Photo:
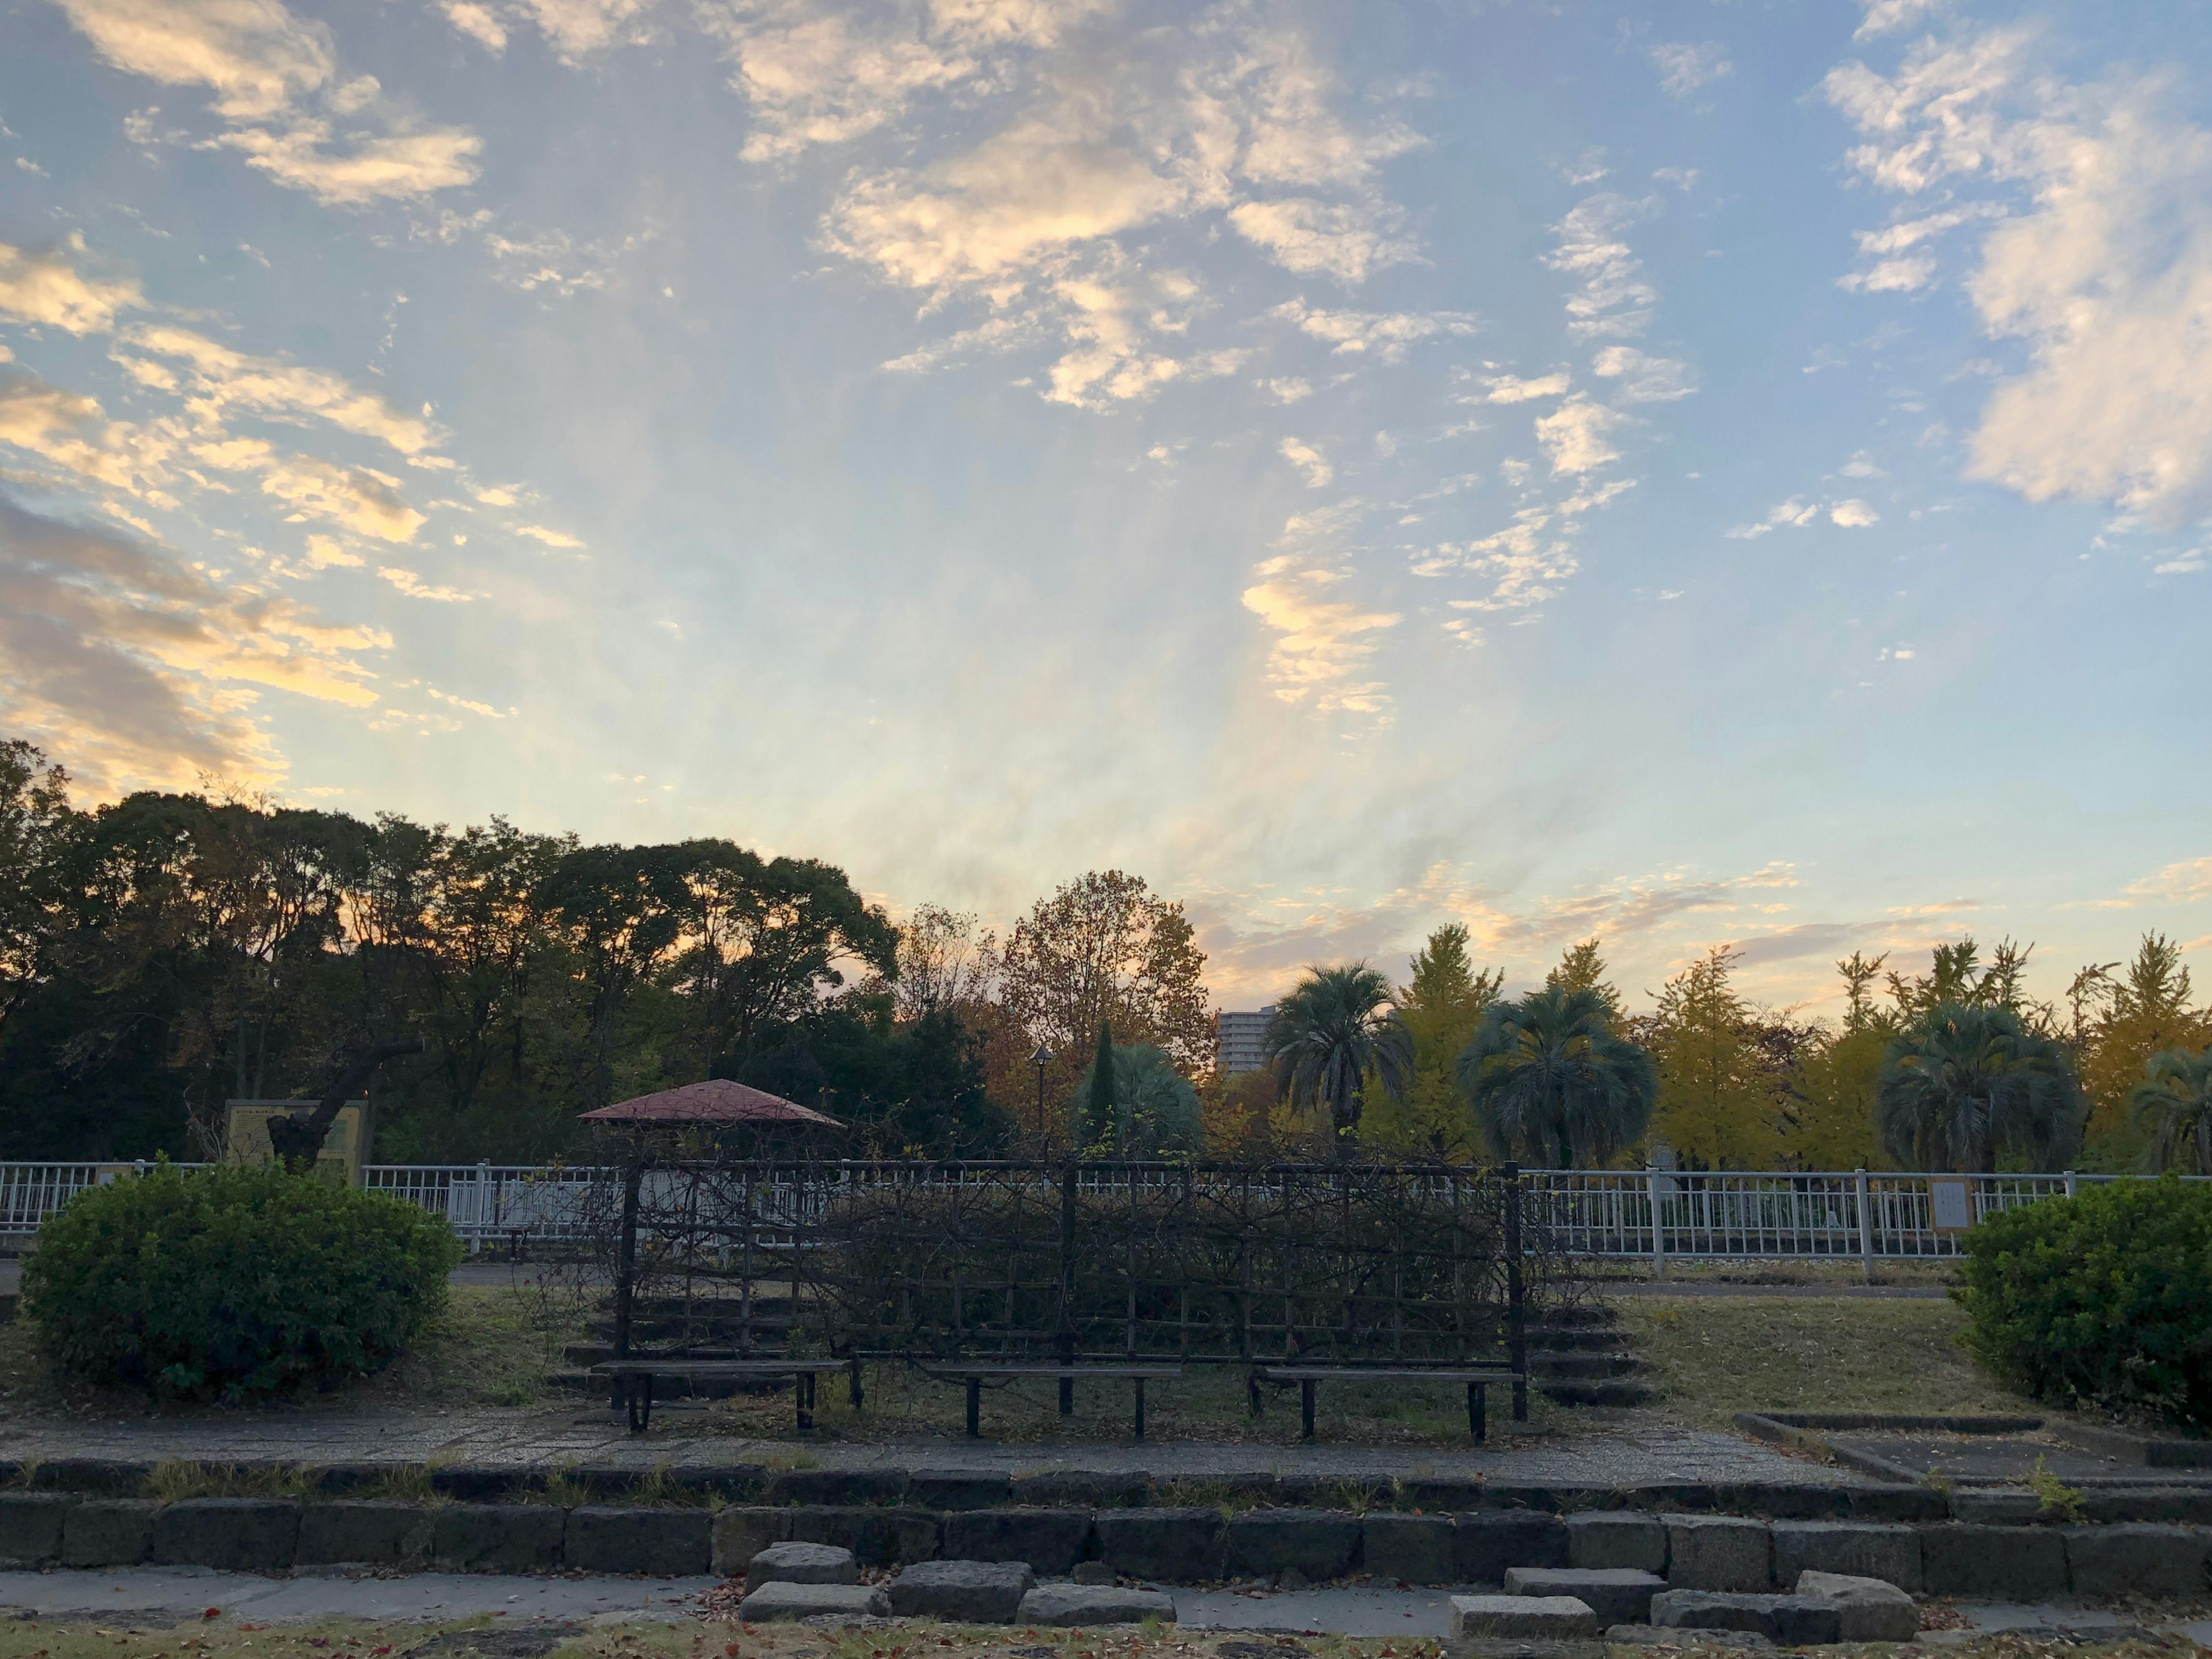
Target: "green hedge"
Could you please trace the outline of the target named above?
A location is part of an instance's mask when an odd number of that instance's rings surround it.
[[[246,1399],[315,1385],[331,1387],[382,1368],[447,1302],[447,1276],[461,1257],[461,1245],[446,1222],[398,1198],[349,1188],[267,1163],[181,1171],[166,1168],[82,1192],[46,1223],[21,1273],[21,1307],[47,1356],[67,1372],[88,1381],[143,1387],[161,1396]]]
[[[1966,1237],[1961,1287],[1953,1293],[1971,1316],[1966,1343],[1997,1375],[2036,1398],[2057,1405],[2096,1407],[2131,1414],[2150,1413],[2197,1429],[2212,1429],[2212,1187],[2167,1179],[2126,1180],[2087,1186],[2073,1199],[2053,1198],[1989,1217]]]

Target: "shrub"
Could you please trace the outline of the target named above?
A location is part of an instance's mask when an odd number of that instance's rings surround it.
[[[2168,1179],[2117,1182],[2087,1187],[2074,1199],[2056,1198],[1992,1215],[1966,1236],[1962,1287],[1953,1292],[1970,1316],[1966,1345],[2000,1376],[2037,1398],[2064,1406],[2087,1405],[2133,1414],[2148,1413],[2199,1429],[2212,1428],[2212,1188]]]
[[[22,1312],[36,1323],[42,1351],[64,1370],[88,1381],[143,1387],[160,1395],[244,1399],[316,1384],[327,1388],[385,1366],[425,1322],[446,1307],[447,1275],[461,1255],[450,1226],[404,1200],[296,1175],[271,1162],[185,1172],[167,1168],[82,1192],[46,1223],[21,1273]]]

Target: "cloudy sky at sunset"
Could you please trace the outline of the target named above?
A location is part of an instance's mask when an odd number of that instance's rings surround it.
[[[658,841],[708,835],[834,860],[895,909],[930,899],[1004,922],[1062,878],[1118,866],[1189,904],[1220,1000],[1249,1006],[1308,959],[1368,954],[1395,971],[1428,927],[1456,917],[1516,983],[1595,932],[1633,994],[1714,942],[1742,946],[1748,988],[1775,1001],[1826,998],[1835,957],[1972,933],[2037,941],[2038,991],[2163,927],[2211,975],[2212,29],[2173,0],[1996,7],[1930,0],[1641,5],[1318,0],[0,0],[0,733],[38,740],[96,798],[212,775],[300,803]]]

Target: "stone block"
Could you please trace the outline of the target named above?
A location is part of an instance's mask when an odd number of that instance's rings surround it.
[[[1085,1509],[1146,1507],[1152,1478],[1143,1471],[1108,1472],[1062,1470],[1015,1474],[1011,1480],[1011,1498],[1015,1504],[1043,1508],[1082,1508]]]
[[[984,1470],[951,1469],[918,1469],[909,1472],[902,1494],[905,1504],[939,1510],[976,1510],[1006,1504],[1011,1501],[1011,1479],[1006,1474]]]
[[[916,1564],[903,1570],[888,1589],[892,1612],[898,1616],[930,1616],[949,1621],[972,1623],[1007,1623],[1017,1618],[1024,1598],[1035,1585],[1035,1576],[1028,1564],[1017,1561],[940,1560]]]
[[[301,1504],[294,1500],[240,1498],[210,1498],[182,1500],[161,1506],[155,1517],[152,1559],[159,1565],[201,1566],[222,1571],[272,1573],[292,1565],[301,1521]]]
[[[59,1493],[0,1491],[0,1565],[25,1567],[44,1565],[58,1559],[61,1551],[65,1514],[78,1501]]]
[[[789,1537],[799,1540],[830,1544],[848,1548],[862,1566],[890,1566],[935,1559],[939,1554],[940,1523],[935,1513],[921,1510],[868,1507],[800,1507],[789,1510]]]
[[[2206,1589],[2207,1540],[2204,1534],[2185,1526],[2137,1523],[2063,1528],[2071,1587],[2076,1596],[2108,1597],[2129,1595],[2182,1598],[2201,1595]]]
[[[707,1510],[684,1507],[579,1506],[568,1511],[562,1546],[562,1562],[568,1567],[596,1573],[634,1573],[660,1577],[684,1577],[707,1573],[712,1559],[712,1516]]]
[[[1537,1597],[1504,1595],[1455,1595],[1449,1599],[1449,1634],[1455,1638],[1492,1639],[1510,1638],[1571,1639],[1594,1637],[1598,1624],[1589,1606],[1573,1597]]]
[[[1919,1630],[1918,1610],[1911,1595],[1881,1578],[1808,1571],[1797,1576],[1796,1594],[1834,1601],[1839,1612],[1838,1640],[1847,1643],[1881,1642],[1899,1643],[1915,1640]]]
[[[908,1480],[904,1471],[894,1469],[811,1469],[774,1472],[768,1481],[764,1501],[771,1504],[847,1506],[864,1504],[891,1504],[899,1502]]]
[[[1587,1511],[1565,1516],[1568,1536],[1567,1562],[1572,1568],[1623,1569],[1663,1574],[1667,1566],[1668,1542],[1666,1525],[1652,1516],[1629,1511]]]
[[[1449,1514],[1475,1510],[1485,1505],[1487,1496],[1486,1483],[1478,1478],[1414,1477],[1401,1481],[1395,1502],[1402,1509],[1417,1510],[1426,1514]]]
[[[2067,1593],[2066,1541],[2060,1528],[2046,1527],[2006,1527],[1952,1523],[1921,1528],[1924,1590],[1929,1594],[2038,1603]]]
[[[2129,1523],[2212,1524],[2212,1487],[2139,1487],[2087,1488],[2082,1492],[2082,1511],[2087,1520],[2095,1522]]]
[[[776,1581],[751,1590],[740,1602],[737,1613],[741,1621],[757,1623],[793,1620],[827,1615],[854,1618],[889,1616],[890,1600],[881,1589],[867,1585],[805,1584]]]
[[[433,1555],[440,1566],[456,1571],[515,1573],[560,1566],[567,1512],[558,1506],[531,1504],[454,1504],[436,1510],[433,1521]]]
[[[1918,1532],[1911,1526],[1842,1520],[1838,1522],[1777,1522],[1771,1528],[1774,1583],[1784,1586],[1795,1585],[1800,1574],[1807,1571],[1882,1580],[1906,1592],[1918,1592],[1923,1583]]]
[[[1348,1571],[1358,1555],[1362,1528],[1359,1516],[1342,1511],[1282,1510],[1247,1512],[1231,1517],[1225,1529],[1227,1569],[1231,1574],[1267,1576],[1295,1569],[1314,1582],[1335,1578]]]
[[[32,1466],[27,1485],[42,1491],[118,1497],[135,1496],[143,1491],[154,1471],[154,1463],[142,1460],[94,1457],[62,1457],[40,1460]],[[248,1467],[265,1470],[276,1466],[263,1463]]]
[[[1224,1523],[1219,1511],[1204,1507],[1103,1511],[1093,1517],[1101,1557],[1120,1571],[1133,1577],[1165,1582],[1194,1583],[1223,1577]]]
[[[1771,1539],[1766,1522],[1735,1517],[1674,1514],[1663,1516],[1668,1536],[1668,1579],[1672,1587],[1692,1591],[1761,1593],[1771,1585]]]
[[[1386,1511],[1368,1513],[1362,1520],[1362,1562],[1369,1573],[1415,1585],[1440,1585],[1456,1582],[1454,1563],[1454,1522],[1449,1515],[1415,1515]]]
[[[438,1467],[428,1472],[432,1491],[457,1502],[489,1503],[511,1499],[540,1485],[537,1474],[524,1467],[455,1464]]]
[[[2063,1511],[2047,1509],[2038,1493],[2022,1488],[1955,1488],[1950,1495],[1949,1508],[1952,1519],[1981,1524],[2019,1526],[2056,1523],[2065,1519]]]
[[[1456,1581],[1464,1583],[1500,1583],[1509,1567],[1557,1567],[1567,1565],[1568,1530],[1565,1520],[1558,1515],[1521,1510],[1478,1512],[1454,1516],[1453,1563]]]
[[[1667,1588],[1665,1581],[1654,1573],[1636,1569],[1516,1568],[1507,1570],[1503,1586],[1508,1595],[1545,1597],[1571,1596],[1589,1606],[1599,1626],[1649,1623],[1651,1598]]]
[[[431,1554],[434,1540],[434,1513],[423,1505],[399,1501],[341,1500],[306,1504],[302,1510],[294,1559],[295,1565],[315,1566],[349,1563],[386,1565],[422,1561]]]
[[[731,1506],[714,1514],[713,1571],[726,1577],[744,1572],[750,1560],[768,1546],[790,1537],[790,1510],[763,1506]]]
[[[1071,1571],[1087,1552],[1093,1522],[1090,1510],[1005,1508],[953,1513],[944,1518],[940,1549],[949,1558],[970,1560],[1026,1562],[1038,1572],[1057,1576]]]
[[[668,1470],[668,1478],[685,1490],[719,1498],[727,1504],[757,1504],[763,1498],[768,1482],[768,1470],[762,1465],[708,1465],[676,1466]]]
[[[1845,1517],[1862,1521],[1935,1522],[1947,1518],[1949,1510],[1944,1494],[1930,1487],[1915,1484],[1843,1487]]]
[[[62,1566],[86,1568],[137,1565],[151,1559],[154,1518],[161,1505],[150,1499],[113,1498],[86,1500],[70,1506],[64,1519],[59,1557]]]
[[[1024,1626],[1071,1627],[1136,1623],[1150,1618],[1173,1624],[1177,1617],[1172,1598],[1161,1592],[1103,1585],[1059,1583],[1037,1586],[1021,1600],[1017,1620]]]
[[[769,1544],[744,1563],[744,1576],[750,1589],[770,1582],[852,1584],[859,1582],[858,1567],[851,1551],[841,1547],[799,1540],[787,1540]]]
[[[1653,1599],[1651,1621],[1657,1627],[1671,1629],[1718,1629],[1752,1632],[1788,1646],[1833,1644],[1840,1640],[1841,1613],[1834,1601],[1814,1596],[1676,1589],[1662,1592]]]

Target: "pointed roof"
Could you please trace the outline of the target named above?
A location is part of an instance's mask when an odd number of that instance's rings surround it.
[[[842,1121],[769,1093],[731,1080],[712,1079],[646,1095],[580,1115],[585,1120],[613,1122],[674,1123],[719,1123],[837,1128],[847,1127]]]

